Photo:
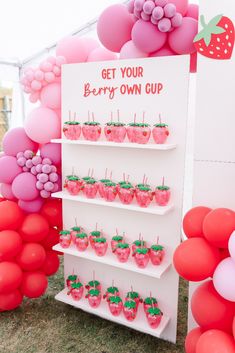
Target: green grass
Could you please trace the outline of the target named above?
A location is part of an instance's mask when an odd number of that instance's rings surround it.
[[[183,353],[184,349],[184,338],[186,334],[187,308],[187,284],[181,280],[180,290],[178,340],[176,345],[152,337],[109,322],[83,312],[68,305],[55,301],[54,297],[63,287],[62,266],[60,272],[55,276],[51,278],[49,288],[46,295],[36,300],[25,300],[22,306],[13,312],[5,313],[0,313],[0,353],[99,353]]]

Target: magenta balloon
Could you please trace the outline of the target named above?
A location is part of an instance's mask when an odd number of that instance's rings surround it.
[[[181,13],[184,16],[186,14],[188,7],[188,0],[170,0],[169,2],[175,5],[176,7],[177,12]]]
[[[64,38],[58,42],[56,49],[56,55],[65,57],[67,63],[77,63],[86,62],[88,55],[88,49],[86,45],[86,43],[84,39],[78,36],[70,36],[65,38]]]
[[[115,4],[105,9],[99,18],[97,25],[97,30],[98,36],[102,44],[109,50],[115,52],[119,52],[125,43],[131,39],[131,34],[132,28],[134,24],[134,19],[132,15],[128,11],[127,6],[120,4]]]
[[[120,55],[120,59],[124,59],[139,58],[143,58],[148,57],[148,54],[143,52],[136,47],[132,40],[131,40],[124,44],[125,45],[121,48]]]
[[[48,108],[40,107],[33,110],[29,115],[25,123],[25,130],[28,136],[35,141],[41,144],[49,143],[51,139],[55,139],[60,137],[60,121],[56,113],[52,110]]]
[[[85,42],[88,52],[88,57],[90,53],[94,50],[100,47],[100,45],[98,41],[93,38],[84,38]]]
[[[184,17],[182,21],[182,25],[174,30],[173,32],[169,33],[168,42],[171,49],[178,54],[191,54],[195,52],[196,50],[194,46],[193,41],[195,37],[198,32],[198,21],[190,17]]]
[[[1,195],[6,199],[12,201],[16,200],[16,199],[12,191],[12,188],[10,184],[8,184],[2,183],[0,186]]]
[[[35,176],[28,172],[26,172],[18,175],[14,180],[12,184],[12,191],[15,197],[19,199],[20,200],[26,201],[30,201],[34,200],[39,196],[39,192],[36,188],[36,184],[37,180]]]
[[[167,34],[158,30],[157,26],[153,25],[151,22],[147,22],[143,20],[138,20],[133,27],[132,34],[132,39],[136,47],[140,50],[146,53],[151,53],[156,51],[162,48],[166,42],[167,38]]]
[[[61,163],[61,145],[59,144],[53,143],[50,143],[43,145],[40,150],[41,157],[44,158],[49,158],[52,162],[53,164],[57,166],[58,165]]]
[[[94,50],[90,53],[88,57],[87,62],[108,61],[111,60],[117,60],[117,55],[113,52],[110,51],[105,48],[103,48],[101,47]]]
[[[198,20],[199,16],[199,8],[198,4],[189,4],[188,7],[186,15],[186,17],[191,17],[197,20]]]
[[[44,201],[41,197],[38,197],[38,198],[32,201],[27,201],[19,200],[18,202],[18,206],[24,211],[28,213],[36,213],[40,212],[41,209],[43,205]]]
[[[24,151],[26,150],[30,150],[36,153],[38,149],[38,144],[30,139],[27,135],[24,128],[23,127],[19,127],[10,130],[6,133],[3,139],[3,149],[6,155],[15,156],[16,156],[18,152]]]
[[[18,166],[16,157],[11,156],[2,156],[4,157],[0,158],[0,183],[4,183],[11,184],[17,175],[19,175],[22,171],[22,169]]]
[[[57,83],[51,83],[43,88],[41,92],[40,98],[42,105],[48,108],[53,109],[59,109],[61,106],[61,84]]]
[[[172,51],[170,47],[166,44],[165,46],[158,51],[154,52],[155,53],[150,54],[150,57],[156,57],[167,56],[178,55]]]

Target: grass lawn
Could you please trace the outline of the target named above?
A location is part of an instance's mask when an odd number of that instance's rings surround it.
[[[184,353],[184,338],[186,334],[187,316],[187,284],[181,280],[180,290],[178,340],[177,346],[172,344],[109,322],[83,312],[68,305],[55,301],[54,297],[63,287],[63,277],[62,273],[63,269],[61,265],[60,272],[55,276],[51,278],[49,288],[45,296],[36,300],[25,300],[22,306],[14,312],[4,313],[0,313],[0,353],[99,353]]]

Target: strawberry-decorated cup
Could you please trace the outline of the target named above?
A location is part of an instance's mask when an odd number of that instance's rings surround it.
[[[149,262],[149,250],[148,248],[140,247],[142,248],[137,248],[134,254],[134,258],[136,263],[138,267],[143,269],[146,268]]]
[[[154,308],[149,308],[146,315],[148,323],[151,328],[156,329],[159,325],[162,319],[163,314],[162,313],[160,309],[156,307],[152,307]]]
[[[74,196],[78,195],[81,190],[82,186],[82,183],[78,176],[71,175],[73,176],[67,176],[64,185],[64,187],[69,193],[70,194]]]
[[[98,189],[98,184],[95,179],[91,179],[87,181],[83,187],[83,192],[86,197],[90,199],[94,199],[96,197]]]
[[[121,298],[119,297],[121,296],[111,296],[110,298],[109,296],[108,303],[109,309],[112,315],[115,316],[119,316],[121,313],[123,309],[123,303]]]
[[[86,233],[77,233],[76,236],[75,241],[75,245],[78,251],[84,252],[87,248],[89,244],[89,242],[88,237]]]
[[[147,144],[150,138],[151,134],[151,130],[149,126],[149,124],[143,123],[139,123],[138,125],[133,128],[134,141],[139,144]]]
[[[104,199],[109,202],[113,202],[115,199],[117,195],[117,188],[116,183],[112,182],[108,182],[104,184],[103,191],[104,195]]]
[[[134,321],[137,315],[137,309],[136,302],[133,300],[127,300],[124,304],[123,310],[125,317],[128,321]]]
[[[163,260],[165,255],[165,251],[163,246],[156,244],[158,245],[152,245],[150,249],[150,259],[153,265],[159,265],[161,264]]]
[[[106,125],[104,129],[105,136],[107,140],[107,141],[112,142],[113,140],[112,141],[112,136],[113,122],[110,122],[106,123]]]
[[[117,257],[118,261],[122,263],[126,263],[127,262],[130,255],[130,248],[129,244],[120,242],[120,243],[117,244],[116,247],[113,252],[114,252]]]
[[[112,135],[112,141],[117,143],[121,143],[125,140],[126,134],[126,129],[125,124],[120,122],[115,122],[117,123],[113,123],[111,135]]]
[[[158,186],[155,191],[155,198],[157,205],[162,206],[166,206],[169,202],[171,194],[170,188],[168,186],[162,185],[163,186]]]
[[[137,202],[140,207],[144,208],[148,207],[151,202],[152,202],[153,198],[152,191],[150,187],[148,186],[138,186],[140,187],[136,188],[136,198]]]
[[[118,244],[123,242],[123,236],[117,235],[116,234],[113,238],[112,236],[111,245],[112,252],[114,252]]]
[[[104,198],[104,190],[105,184],[111,182],[111,180],[109,179],[101,179],[98,183],[98,191],[101,198]]]
[[[129,142],[134,143],[138,142],[136,141],[136,137],[134,133],[135,127],[136,129],[139,125],[140,124],[134,122],[129,124],[128,125],[126,129],[127,133],[127,135]]]
[[[81,282],[74,282],[73,284],[72,282],[70,293],[73,299],[73,300],[78,301],[82,298],[84,290],[84,288]]]
[[[62,248],[69,248],[71,243],[71,236],[70,231],[66,230],[62,230],[59,234],[60,234],[60,237],[59,242]]]
[[[107,238],[99,237],[94,240],[94,249],[96,253],[97,256],[102,257],[106,254],[108,247],[108,243],[106,239]]]
[[[73,274],[74,275],[69,275],[66,280],[66,285],[70,292],[71,288],[71,285],[74,283],[78,282],[79,280],[78,276]]]
[[[71,234],[70,232],[71,236],[71,239],[74,244],[75,242],[76,236],[77,234],[82,232],[82,228],[78,226],[75,226],[71,228]]]
[[[156,144],[164,144],[166,141],[169,135],[168,125],[167,125],[163,123],[157,123],[159,124],[155,124],[153,129],[152,132],[153,138]]]
[[[101,130],[100,123],[93,121],[89,121],[91,122],[85,122],[82,128],[82,132],[85,140],[94,141],[98,141],[101,135]]]
[[[89,236],[89,239],[91,247],[94,249],[94,243],[95,239],[100,238],[101,236],[101,231],[95,230],[96,231],[92,231]]]
[[[131,184],[127,183],[123,184],[119,184],[118,193],[120,201],[124,204],[131,204],[133,200],[135,192],[135,190]]]
[[[108,301],[110,297],[115,296],[120,296],[120,293],[118,288],[114,286],[110,286],[112,287],[107,288],[106,292],[103,297],[103,299],[106,299]]]
[[[87,285],[85,287],[88,291],[92,289],[96,289],[100,291],[101,291],[101,284],[100,282],[96,280],[91,280],[93,281],[89,281]]]
[[[68,121],[64,123],[63,128],[63,132],[66,138],[70,140],[78,140],[80,138],[81,132],[81,127],[79,122],[73,121]]]
[[[138,307],[141,302],[142,304],[142,299],[139,294],[138,292],[133,291],[129,291],[126,296],[125,299],[125,301],[127,301],[131,300],[135,302],[136,304],[136,312],[138,309]]]
[[[87,300],[88,299],[89,304],[92,308],[96,308],[99,307],[99,306],[101,302],[101,294],[99,290],[97,289],[91,289],[92,290],[89,290],[87,295],[86,296]]]
[[[148,297],[144,299],[143,305],[145,314],[147,314],[148,309],[152,308],[153,307],[158,307],[158,303],[156,298],[152,297]]]
[[[146,241],[145,241],[138,239],[139,240],[134,241],[132,245],[132,251],[133,255],[134,255],[137,249],[140,248],[142,247],[140,246],[146,247]]]

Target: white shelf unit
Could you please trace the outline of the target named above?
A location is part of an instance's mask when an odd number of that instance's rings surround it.
[[[90,307],[88,301],[84,298],[79,301],[74,301],[71,296],[67,295],[67,290],[65,289],[56,295],[55,299],[64,303],[66,303],[84,311],[98,316],[104,319],[106,319],[133,329],[149,334],[156,337],[160,338],[163,332],[167,326],[169,322],[170,318],[166,316],[163,316],[160,324],[155,330],[149,327],[142,308],[142,305],[140,305],[136,319],[132,323],[126,320],[123,313],[119,316],[115,317],[110,313],[107,302],[102,301],[100,306],[98,308],[94,309]]]
[[[171,266],[171,259],[168,251],[166,252],[166,256],[160,266],[154,266],[149,262],[148,266],[144,269],[138,268],[134,260],[131,254],[129,257],[128,262],[124,263],[119,262],[115,255],[112,252],[110,248],[108,249],[106,254],[102,257],[97,256],[94,250],[89,247],[86,251],[82,252],[77,250],[74,245],[66,249],[64,249],[58,244],[52,248],[55,250],[69,255],[70,255],[95,262],[98,262],[110,266],[137,273],[142,275],[160,279],[166,272]]]
[[[78,195],[76,196],[71,195],[66,191],[61,191],[63,192],[59,192],[52,194],[52,197],[59,198],[65,200],[73,201],[81,203],[83,203],[100,206],[116,208],[131,211],[162,216],[166,215],[167,214],[173,210],[173,205],[161,206],[154,205],[154,201],[149,207],[145,208],[142,208],[135,203],[133,201],[133,203],[129,205],[125,205],[118,201],[108,202],[103,199],[99,197],[97,197],[93,199],[89,199],[83,196]]]

